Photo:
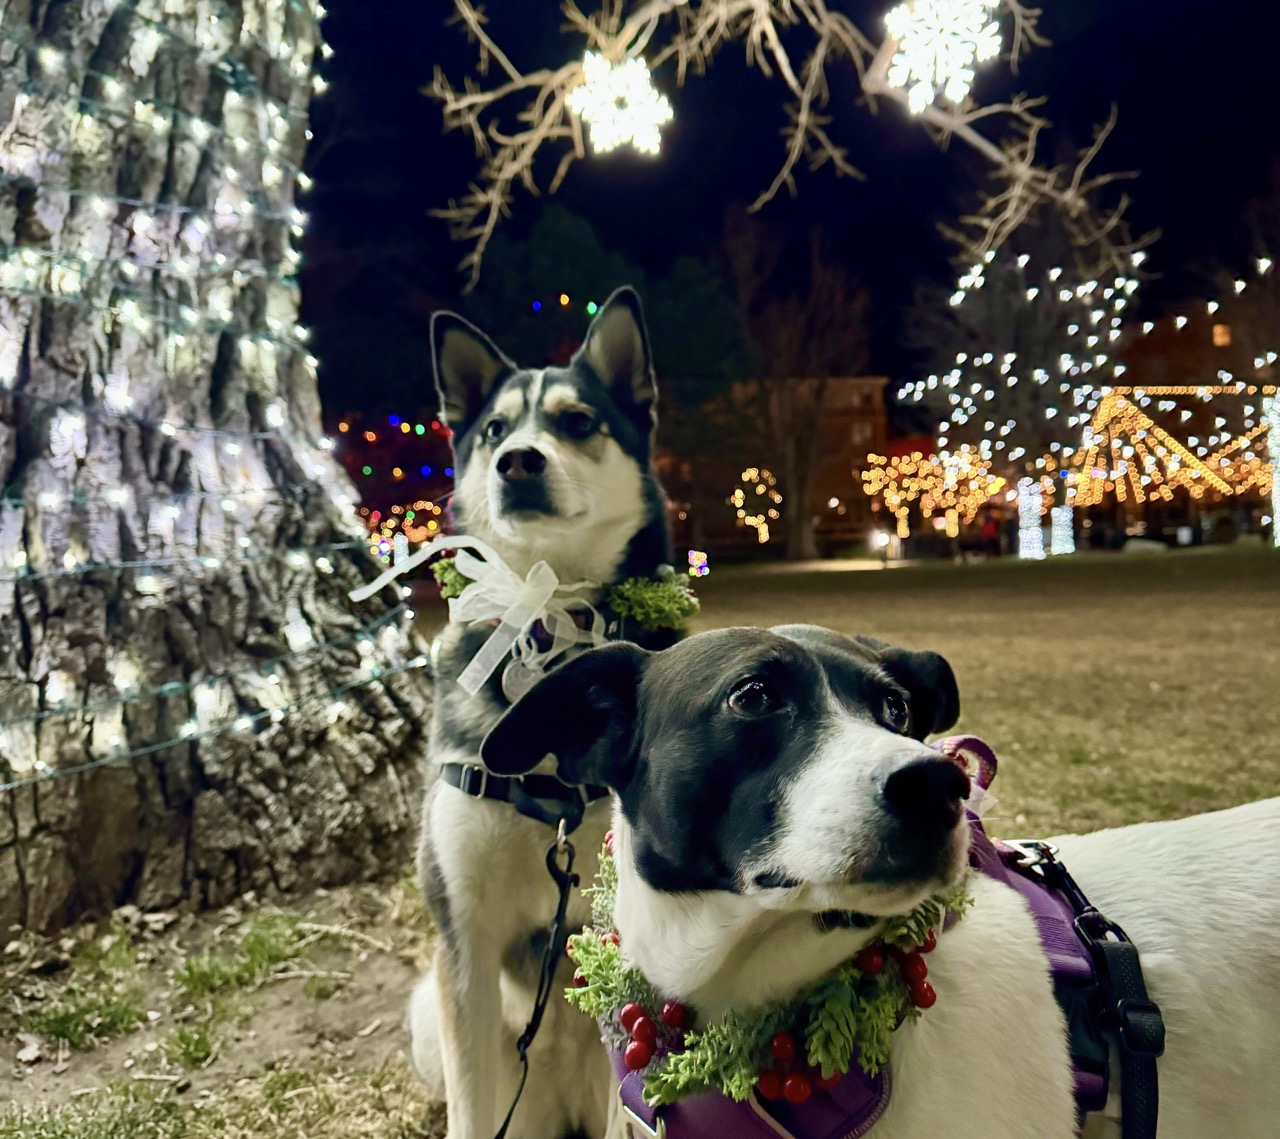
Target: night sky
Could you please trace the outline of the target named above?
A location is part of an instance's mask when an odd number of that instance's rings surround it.
[[[303,280],[304,316],[315,328],[323,394],[331,410],[430,404],[426,327],[433,308],[456,305],[463,280],[454,268],[462,253],[428,211],[462,192],[478,167],[468,138],[444,135],[437,105],[420,91],[439,63],[457,86],[475,63],[474,49],[455,26],[446,26],[450,0],[330,0],[325,32],[336,52],[325,68],[333,87],[313,107],[314,142],[308,166],[317,183],[305,204],[313,216]],[[1033,51],[1014,79],[1003,65],[988,65],[976,90],[985,101],[1019,89],[1048,96],[1057,146],[1082,146],[1114,102],[1121,118],[1099,166],[1137,172],[1130,215],[1134,231],[1161,230],[1146,267],[1154,275],[1141,292],[1143,316],[1157,316],[1177,301],[1204,295],[1215,268],[1243,265],[1252,257],[1240,213],[1280,165],[1275,46],[1280,40],[1280,5],[1168,0],[1048,0],[1041,26],[1054,46]],[[733,44],[719,54],[710,73],[673,92],[670,77],[658,74],[676,112],[655,161],[624,154],[577,162],[557,200],[590,220],[606,246],[657,275],[680,255],[709,256],[717,244],[727,204],[750,201],[771,179],[782,157],[782,84],[748,69]],[[950,282],[949,249],[936,228],[957,215],[984,172],[960,143],[944,155],[901,109],[885,106],[873,117],[861,105],[850,68],[830,68],[835,133],[868,181],[838,179],[829,168],[799,177],[797,198],[768,206],[768,217],[797,232],[818,222],[839,254],[872,290],[874,309],[873,369],[900,377],[910,364],[901,344],[901,315],[918,281]],[[561,33],[558,5],[548,0],[492,0],[486,6],[495,38],[520,66],[557,65],[582,51],[579,41]],[[515,235],[526,229],[543,205],[520,192],[509,224]],[[878,35],[879,18],[891,3],[845,2],[845,9]]]

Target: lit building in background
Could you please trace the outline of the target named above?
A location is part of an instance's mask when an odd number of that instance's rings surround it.
[[[781,554],[796,510],[811,528],[819,555],[826,556],[866,545],[874,527],[873,505],[861,490],[861,476],[869,455],[885,448],[887,435],[884,376],[833,377],[822,382],[823,398],[815,416],[817,430],[797,440],[812,457],[809,489],[802,509],[792,496],[785,472],[783,439],[770,439],[761,424],[761,403],[768,383],[796,386],[792,394],[799,402],[811,396],[815,380],[743,381],[702,410],[715,446],[690,446],[684,454],[678,446],[660,447],[656,460],[660,479],[668,496],[670,517],[677,548],[746,553],[762,549]]]

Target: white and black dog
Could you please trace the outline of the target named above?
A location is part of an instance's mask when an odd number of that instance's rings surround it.
[[[663,495],[652,472],[651,453],[656,420],[656,388],[648,338],[637,294],[622,288],[602,307],[568,368],[519,369],[480,331],[453,313],[436,314],[432,326],[435,372],[443,417],[454,433],[457,481],[453,505],[460,531],[486,542],[520,577],[545,560],[562,583],[589,580],[605,586],[633,576],[649,577],[670,557]],[[466,792],[439,779],[425,798],[419,856],[420,881],[441,936],[432,971],[416,989],[408,1011],[415,1063],[428,1085],[447,1100],[450,1139],[490,1139],[516,1091],[519,1073],[514,1041],[528,1019],[557,893],[543,860],[556,829],[521,814],[511,805],[478,797],[483,778]],[[564,1004],[559,983],[533,1050],[528,1085],[509,1134],[517,1139],[556,1139],[569,1134],[601,1135],[605,1127],[609,1073],[592,1027]],[[454,682],[494,629],[485,622],[449,624],[433,649],[436,700],[428,750],[434,765],[479,765],[480,743],[508,706],[497,674],[473,697]],[[610,811],[604,799],[591,805],[574,840],[580,855],[578,870],[590,882]],[[575,895],[568,920],[580,927],[586,908]],[[571,719],[577,711],[567,704],[559,713]],[[599,606],[599,590],[584,599]]]
[[[956,680],[943,658],[806,626],[726,630],[697,635],[660,654],[620,643],[595,650],[549,675],[520,700],[488,737],[481,753],[493,769],[515,773],[556,754],[562,778],[608,785],[615,792],[614,848],[619,880],[614,913],[625,963],[640,970],[658,993],[693,1007],[700,1022],[788,998],[854,955],[877,935],[877,919],[903,914],[966,871],[970,831],[962,822],[968,780],[922,740],[956,721]],[[1280,996],[1280,798],[1223,812],[1051,840],[1091,902],[1128,932],[1141,951],[1148,986],[1167,1023],[1167,1048],[1159,1063],[1159,1139],[1263,1139],[1280,1133]],[[1077,1133],[1066,1031],[1033,919],[1023,898],[1004,882],[978,875],[970,882],[974,906],[938,943],[928,965],[939,1003],[893,1034],[891,1102],[867,1139],[1069,1139]],[[1106,1113],[1090,1116],[1084,1135],[1119,1136],[1114,1095]],[[831,912],[858,915],[858,921],[831,922]]]

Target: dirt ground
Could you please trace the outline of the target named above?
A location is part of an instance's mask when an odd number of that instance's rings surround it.
[[[423,1096],[408,1068],[404,1002],[428,955],[430,935],[414,887],[407,881],[319,893],[285,906],[262,906],[252,897],[218,913],[142,915],[126,908],[108,921],[48,941],[14,933],[0,955],[0,1108],[0,1136],[101,1137],[130,1134],[218,1135],[355,1134],[395,1134],[431,1136],[442,1134],[442,1113]],[[64,1012],[88,1026],[84,1035],[68,1030]]]

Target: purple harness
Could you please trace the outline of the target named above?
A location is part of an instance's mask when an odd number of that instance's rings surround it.
[[[1027,901],[1049,964],[1056,997],[1068,1024],[1078,1122],[1104,1107],[1108,1097],[1110,1048],[1116,1044],[1122,1059],[1123,1139],[1155,1139],[1157,1098],[1154,1060],[1163,1050],[1164,1027],[1158,1008],[1147,998],[1135,950],[1121,931],[1093,908],[1066,872],[1049,843],[992,843],[976,814],[968,814],[972,838],[970,863],[976,870],[1017,890]],[[861,1139],[881,1117],[890,1099],[891,1079],[887,1066],[872,1078],[855,1062],[837,1085],[797,1106],[783,1101],[766,1103],[754,1094],[741,1103],[715,1092],[698,1094],[656,1110],[643,1101],[644,1074],[627,1070],[621,1050],[609,1048],[629,1139],[708,1139],[730,1135],[737,1139]],[[985,792],[994,777],[997,762],[989,746],[974,737],[951,737],[935,745],[946,755],[967,765],[974,782]]]

